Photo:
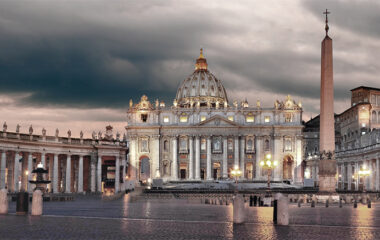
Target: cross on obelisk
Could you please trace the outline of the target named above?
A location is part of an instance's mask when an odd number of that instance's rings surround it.
[[[329,27],[328,24],[328,14],[330,14],[330,11],[329,13],[327,8],[325,12],[322,13],[326,15],[325,22],[326,26],[325,24],[326,37],[328,34]]]

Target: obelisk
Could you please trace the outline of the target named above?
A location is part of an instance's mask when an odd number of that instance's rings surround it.
[[[334,154],[335,148],[334,110],[334,96],[333,73],[333,63],[332,40],[328,35],[329,26],[328,25],[328,18],[327,16],[329,13],[326,8],[325,16],[326,14],[325,27],[326,35],[322,42],[321,53],[321,78],[320,101],[320,145],[319,178],[319,192],[335,192],[336,186],[336,163]]]

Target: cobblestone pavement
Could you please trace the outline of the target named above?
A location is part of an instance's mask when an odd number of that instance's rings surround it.
[[[0,217],[0,239],[177,239],[294,239],[380,239],[380,204],[373,204],[371,210],[360,204],[357,209],[353,209],[352,205],[347,205],[342,208],[335,206],[327,208],[321,205],[314,208],[307,206],[299,208],[295,205],[290,205],[290,226],[276,226],[272,224],[273,209],[266,207],[247,207],[247,223],[240,225],[232,225],[232,206],[207,205],[192,201],[170,199],[164,200],[157,200],[153,199],[134,202],[129,201],[129,196],[125,196],[125,198],[113,201],[102,201],[96,197],[83,197],[71,202],[44,202],[44,216],[39,217],[23,216],[15,216],[15,203],[10,203],[10,214]]]

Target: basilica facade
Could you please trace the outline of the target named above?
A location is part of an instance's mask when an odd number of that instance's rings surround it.
[[[273,170],[272,178],[277,181],[288,180],[294,183],[301,183],[304,171],[302,161],[303,152],[302,141],[302,108],[301,103],[297,103],[289,96],[283,101],[275,100],[272,108],[262,107],[259,99],[252,107],[247,100],[230,102],[222,82],[209,71],[207,61],[201,49],[200,57],[196,60],[194,72],[183,81],[179,88],[171,106],[158,99],[152,102],[144,94],[135,105],[131,99],[127,115],[126,135],[129,146],[129,159],[128,176],[132,179],[142,182],[156,178],[161,178],[167,181],[189,181],[227,179],[232,177],[230,173],[233,168],[238,167],[242,172],[241,180],[264,180],[267,176],[265,170],[260,166],[260,162],[267,154],[271,154],[273,160],[278,162],[278,166]]]

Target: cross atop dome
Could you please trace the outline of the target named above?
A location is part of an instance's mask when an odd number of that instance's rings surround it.
[[[207,70],[207,66],[208,67],[207,61],[203,54],[203,48],[200,49],[200,54],[198,59],[196,60],[195,69],[196,71],[203,70]]]

